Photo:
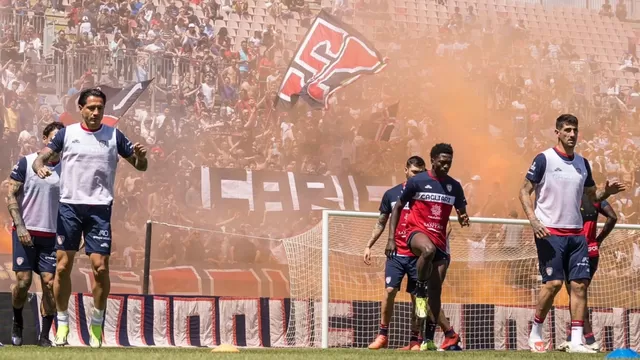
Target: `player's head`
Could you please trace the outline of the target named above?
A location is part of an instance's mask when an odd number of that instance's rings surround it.
[[[106,95],[99,89],[92,88],[81,91],[78,100],[78,106],[85,125],[92,130],[99,128],[103,117],[106,100]]]
[[[432,166],[432,171],[439,177],[447,175],[452,165],[453,155],[453,149],[450,144],[442,143],[438,143],[431,148],[430,154]]]
[[[405,171],[406,179],[408,179],[419,173],[424,172],[426,167],[425,161],[421,157],[417,156],[411,156],[407,161],[405,167]]]
[[[42,138],[45,145],[45,146],[48,145],[55,136],[60,129],[64,128],[64,124],[60,122],[52,122],[45,127],[42,134]]]
[[[573,149],[577,143],[578,133],[578,119],[574,115],[568,114],[561,114],[556,120],[556,127],[555,132],[558,137],[558,143],[563,145],[564,149]]]

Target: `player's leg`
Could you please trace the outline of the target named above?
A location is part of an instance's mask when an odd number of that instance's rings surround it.
[[[24,325],[23,316],[23,308],[28,296],[28,292],[32,282],[32,270],[35,265],[35,248],[23,246],[20,242],[16,232],[13,230],[12,237],[13,271],[15,272],[16,280],[15,284],[12,289],[13,322],[11,339],[14,346],[21,346],[23,342],[22,335]]]
[[[441,308],[438,318],[438,323],[445,336],[445,338],[441,346],[440,350],[449,350],[458,347],[460,340],[459,336],[454,330],[445,314],[444,309]],[[442,284],[444,284],[450,262],[450,255],[438,249],[437,250],[434,266],[437,268],[432,277],[436,276],[436,272],[440,283],[440,298],[441,300]]]
[[[567,237],[550,235],[548,238],[535,239],[538,257],[540,273],[542,277],[542,284],[540,291],[533,323],[528,342],[532,352],[545,352],[547,347],[542,337],[542,327],[545,319],[552,306],[555,297],[562,287],[565,279],[564,266],[564,254],[567,244]]]
[[[55,343],[58,346],[66,345],[69,328],[68,303],[71,295],[71,273],[76,252],[79,250],[82,232],[81,209],[76,205],[60,203],[59,207],[57,223],[57,234],[55,246],[56,254],[56,266],[53,287],[54,297],[57,310],[57,329]]]
[[[107,300],[110,290],[109,263],[109,258],[111,251],[111,206],[92,206],[85,217],[84,227],[86,252],[89,256],[95,281],[92,291],[94,300],[94,308],[91,315],[90,338],[90,346],[96,348],[101,347],[102,343],[102,330]]]
[[[410,313],[410,340],[409,344],[399,349],[399,350],[412,351],[416,351],[420,350],[420,345],[422,341],[421,334],[421,330],[422,320],[417,317],[415,311],[415,307],[416,299],[415,295],[417,279],[417,257],[402,257],[403,267],[404,272],[407,276],[407,281],[406,292],[410,294],[412,310]]]
[[[601,350],[599,344],[595,339],[592,328],[588,308],[588,304],[585,309],[584,322],[584,334],[585,346],[590,349],[597,351]],[[589,262],[590,276],[592,280],[597,270],[599,261],[599,256],[589,257]],[[565,351],[568,349],[571,341],[571,325],[567,330],[567,337],[566,341],[561,344],[558,348],[558,350]],[[571,289],[570,284],[567,280],[566,284],[566,289],[569,296],[571,299]],[[591,282],[590,280],[587,284],[587,296],[588,294],[588,288]]]
[[[417,269],[416,296],[416,303],[415,310],[417,317],[422,319],[426,318],[428,314],[427,293],[427,283],[431,275],[432,269],[432,264],[436,251],[436,247],[428,237],[426,234],[419,232],[412,232],[408,238],[408,244],[413,254],[418,257],[416,264]],[[432,312],[437,310],[432,308]]]
[[[386,260],[385,267],[385,288],[381,308],[381,321],[378,334],[374,340],[367,348],[375,350],[386,347],[388,344],[388,329],[393,315],[393,311],[396,294],[400,287],[404,274],[402,267],[401,259],[395,256]]]
[[[600,351],[600,347],[594,336],[589,314],[588,305],[585,309],[584,322],[584,330],[585,346],[590,349],[597,351]],[[589,257],[590,276],[592,280],[598,268],[599,256]],[[587,286],[590,285],[591,281],[588,282]],[[588,287],[587,288],[587,297],[588,295]]]
[[[49,336],[50,331],[56,311],[55,301],[53,291],[53,285],[57,259],[55,249],[55,238],[37,238],[34,243],[38,252],[38,271],[41,280],[42,294],[41,309],[42,325],[38,345],[42,347],[48,347],[52,346]]]
[[[586,240],[583,236],[568,236],[568,247],[567,260],[568,258],[567,267],[568,279],[570,283],[571,294],[570,298],[571,326],[572,326],[570,346],[568,352],[587,353],[592,353],[596,352],[583,346],[584,323],[585,315],[587,311],[587,289],[590,278],[590,273]]]

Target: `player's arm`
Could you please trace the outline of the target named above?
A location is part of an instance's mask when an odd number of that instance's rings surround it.
[[[371,264],[370,259],[371,257],[370,250],[378,240],[384,231],[391,212],[392,211],[391,204],[388,193],[385,193],[381,202],[379,209],[380,213],[375,224],[374,225],[371,236],[365,248],[364,253],[364,260],[365,264],[369,265]]]
[[[34,161],[32,165],[32,169],[37,175],[39,177],[43,179],[51,175],[51,171],[44,165],[47,163],[58,153],[62,152],[64,143],[65,133],[65,129],[61,128],[56,134],[50,143],[38,153],[38,155]]]
[[[546,228],[537,218],[535,214],[533,204],[531,198],[535,188],[535,185],[540,183],[543,179],[546,167],[546,159],[543,154],[539,154],[534,158],[533,162],[526,175],[522,186],[519,193],[519,199],[526,215],[530,222],[534,232],[534,235],[538,238],[544,238],[550,235],[549,231]]]
[[[598,209],[598,212],[606,217],[605,223],[602,229],[596,238],[597,243],[601,244],[604,240],[611,232],[614,228],[617,221],[617,215],[615,211],[607,201],[603,201]]]
[[[592,202],[597,203],[601,202],[605,200],[610,196],[626,190],[626,186],[624,184],[617,181],[612,182],[606,181],[604,188],[600,189],[597,188],[594,180],[593,180],[591,168],[589,163],[585,158],[585,166],[587,170],[587,178],[584,185],[584,192]]]
[[[8,189],[6,199],[7,207],[11,218],[15,227],[19,239],[24,245],[31,246],[31,238],[28,231],[25,226],[24,221],[21,214],[17,197],[23,186],[26,178],[26,170],[27,165],[26,158],[21,158],[13,169],[8,180]]]
[[[131,142],[120,130],[116,129],[116,139],[117,147],[119,155],[132,165],[135,168],[140,171],[146,171],[148,166],[148,162],[146,156],[147,149],[140,143],[132,144]]]
[[[377,241],[383,233],[390,215],[392,211],[392,202],[389,197],[388,193],[385,193],[381,202],[379,209],[380,213],[374,226],[372,232],[371,236],[367,244],[367,248],[371,248]]]
[[[462,227],[469,226],[469,217],[466,209],[467,201],[461,184],[457,183],[456,186],[457,190],[454,205],[454,207],[456,210],[458,218],[458,221]]]

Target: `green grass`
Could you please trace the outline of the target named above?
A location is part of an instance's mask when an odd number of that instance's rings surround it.
[[[262,349],[242,350],[238,353],[211,353],[211,349],[159,348],[105,348],[97,350],[86,348],[55,348],[45,349],[34,346],[14,347],[6,346],[0,349],[0,359],[4,360],[15,359],[25,360],[29,359],[76,360],[104,359],[113,360],[168,360],[229,359],[238,360],[242,359],[269,360],[330,360],[339,359],[350,360],[403,359],[407,358],[456,359],[482,360],[491,359],[515,359],[522,360],[535,359],[539,360],[554,359],[603,359],[605,354],[570,354],[559,352],[552,352],[545,354],[535,354],[524,351],[517,352],[511,351],[426,352],[399,352],[391,350],[372,351],[364,349],[360,350],[342,349],[321,350],[315,349]]]

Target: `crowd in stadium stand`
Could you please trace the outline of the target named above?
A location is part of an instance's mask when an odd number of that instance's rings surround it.
[[[245,237],[280,238],[302,233],[319,222],[319,213],[257,214],[225,209],[202,210],[199,166],[328,174],[377,175],[399,171],[408,155],[425,155],[436,140],[447,141],[455,133],[445,133],[448,99],[460,96],[457,103],[478,102],[479,119],[473,129],[506,152],[515,154],[526,164],[514,174],[521,175],[535,154],[554,142],[548,125],[559,113],[570,112],[581,118],[581,153],[590,160],[597,179],[619,178],[631,185],[630,190],[612,200],[622,222],[637,223],[640,216],[640,153],[636,136],[640,85],[605,76],[596,59],[578,52],[569,38],[543,38],[531,33],[524,21],[500,16],[480,17],[473,6],[455,8],[434,33],[416,35],[404,26],[388,21],[395,10],[385,1],[335,1],[328,10],[349,24],[359,17],[384,23],[375,30],[360,28],[392,62],[383,72],[355,83],[334,97],[328,110],[310,111],[301,105],[287,113],[271,109],[275,92],[298,43],[319,7],[301,0],[263,0],[259,9],[253,0],[132,1],[90,0],[64,4],[59,0],[51,0],[51,10],[42,1],[2,0],[0,6],[3,27],[0,36],[0,67],[3,135],[0,144],[0,168],[5,175],[20,156],[39,150],[41,128],[58,118],[68,97],[84,88],[100,84],[116,87],[154,78],[153,86],[121,120],[118,126],[134,141],[148,145],[150,157],[149,172],[140,175],[125,165],[119,171],[115,209],[114,238],[132,238],[130,243],[115,241],[114,252],[128,260],[143,247],[145,219],[225,231],[221,234],[163,228],[156,238],[158,246],[157,258],[168,264],[190,263],[203,257],[210,262],[252,262],[283,261],[272,242]],[[506,196],[485,196],[505,185],[455,164],[476,215],[506,217],[520,207]],[[400,110],[390,139],[372,139],[362,136],[361,126],[377,116],[388,117],[384,109],[399,100]],[[627,53],[620,53],[620,71],[638,73],[635,45],[631,44]],[[45,15],[58,20],[48,55],[44,54]],[[599,15],[627,19],[623,2],[614,8],[606,2]],[[63,97],[51,96],[51,88],[61,87]]]

